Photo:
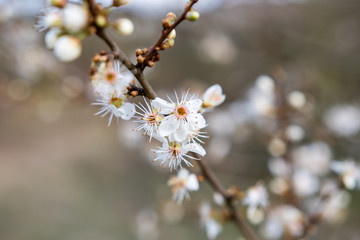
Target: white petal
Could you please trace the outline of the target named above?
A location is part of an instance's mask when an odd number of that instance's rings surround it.
[[[190,127],[195,130],[198,130],[204,128],[206,125],[206,121],[202,115],[197,113],[192,113],[194,114],[190,114],[187,119],[190,124],[191,124]]]
[[[166,101],[158,97],[151,101],[151,104],[154,109],[157,108],[160,113],[165,114],[169,114],[173,112],[175,108],[175,105],[173,103],[169,103]]]
[[[183,153],[186,154],[187,152],[191,152],[196,153],[202,156],[205,156],[206,154],[206,152],[204,148],[198,144],[196,143],[189,143],[191,144],[186,144],[183,148]]]
[[[118,109],[121,114],[120,113],[120,117],[124,120],[128,120],[131,119],[134,115],[136,111],[135,110],[135,105],[130,103],[123,103],[123,105]]]
[[[195,174],[191,174],[188,178],[186,184],[186,188],[190,191],[197,191],[199,188],[199,183],[197,178]]]
[[[176,119],[174,115],[172,115],[165,117],[161,122],[159,128],[159,132],[160,136],[167,136],[175,132],[178,127],[180,122],[177,120]]]
[[[203,103],[204,102],[200,99],[196,99],[192,100],[186,101],[184,105],[187,107],[190,112],[198,112],[198,111],[202,105]]]
[[[185,179],[189,176],[189,172],[188,170],[184,168],[184,169],[179,170],[178,175],[177,173],[177,178],[181,179]]]
[[[185,141],[189,133],[188,128],[188,124],[184,122],[186,121],[180,120],[179,122],[179,126],[174,132],[174,137],[177,142],[181,142]]]

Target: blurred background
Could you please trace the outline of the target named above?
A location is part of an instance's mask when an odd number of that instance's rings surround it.
[[[171,201],[171,190],[165,185],[171,174],[153,165],[147,149],[151,147],[141,135],[132,132],[136,125],[122,121],[107,128],[107,119],[94,116],[98,109],[90,105],[94,100],[88,81],[89,64],[94,53],[107,48],[101,40],[93,37],[83,40],[83,54],[77,61],[66,64],[59,62],[44,45],[44,33],[38,33],[32,28],[43,4],[41,0],[0,0],[0,138],[0,239],[13,240],[80,240],[147,239],[151,240],[180,239],[207,239],[198,219],[198,206],[204,200],[212,199],[212,191],[206,183],[201,184],[200,192],[191,194],[192,199],[179,206]],[[269,181],[267,139],[257,127],[247,127],[246,112],[240,106],[249,96],[248,91],[260,75],[271,75],[274,68],[282,68],[285,74],[287,91],[299,90],[305,92],[312,104],[313,114],[303,126],[306,131],[305,142],[314,140],[327,141],[332,150],[332,159],[351,157],[359,159],[360,136],[357,132],[345,137],[330,133],[324,117],[333,106],[350,105],[358,110],[360,99],[360,1],[353,0],[200,0],[198,8],[202,17],[195,23],[185,22],[177,29],[176,45],[160,55],[162,60],[152,69],[147,70],[146,75],[160,96],[177,89],[197,91],[200,95],[209,85],[220,83],[228,100],[208,117],[210,138],[205,146],[209,154],[206,158],[226,186],[235,185],[245,189],[259,180]],[[128,37],[114,36],[124,51],[134,60],[134,49],[152,46],[161,31],[160,21],[168,11],[180,12],[185,1],[172,0],[162,1],[133,0],[129,5],[111,16],[126,16],[134,22],[136,32]],[[354,190],[347,216],[334,224],[326,223],[320,225],[316,236],[308,239],[359,239],[359,211],[360,193]],[[240,239],[237,229],[228,223],[218,239]],[[350,121],[357,125],[360,118],[354,118]]]

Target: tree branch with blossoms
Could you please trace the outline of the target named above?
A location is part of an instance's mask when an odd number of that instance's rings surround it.
[[[184,198],[190,198],[190,192],[199,190],[199,180],[205,180],[220,197],[223,201],[220,214],[207,205],[200,207],[200,214],[209,239],[215,239],[222,229],[222,224],[229,220],[234,222],[246,239],[253,240],[259,239],[249,222],[255,225],[264,221],[266,215],[265,229],[266,237],[276,239],[286,235],[291,239],[295,239],[306,236],[313,225],[317,224],[324,217],[324,211],[332,206],[334,200],[342,190],[338,185],[330,189],[322,190],[319,207],[310,214],[305,214],[306,209],[302,205],[305,198],[321,190],[309,188],[319,183],[319,179],[324,177],[330,167],[328,158],[329,152],[325,144],[319,143],[297,148],[295,142],[300,141],[304,134],[301,127],[292,125],[291,113],[299,111],[306,102],[306,97],[301,92],[286,93],[282,72],[278,68],[274,78],[263,76],[257,80],[251,96],[256,97],[253,109],[260,111],[267,121],[272,118],[277,128],[273,130],[268,147],[269,152],[272,157],[269,161],[269,168],[274,177],[269,184],[271,189],[284,203],[279,206],[270,206],[268,193],[261,180],[245,192],[240,191],[237,187],[225,188],[204,159],[206,152],[202,145],[207,134],[202,130],[208,125],[203,114],[213,110],[226,100],[220,85],[216,84],[208,88],[201,97],[192,94],[188,91],[179,97],[175,91],[175,98],[161,99],[156,93],[144,75],[145,68],[154,66],[160,59],[160,52],[173,47],[175,43],[176,29],[184,20],[195,21],[201,15],[193,9],[198,0],[189,0],[179,18],[170,11],[162,21],[161,35],[151,47],[135,50],[136,63],[132,63],[109,33],[111,27],[123,36],[131,34],[134,28],[133,23],[128,18],[120,18],[110,23],[108,17],[112,8],[120,7],[126,4],[127,0],[114,0],[111,6],[105,7],[93,0],[86,0],[82,3],[75,4],[62,0],[50,0],[50,4],[39,18],[36,27],[39,31],[49,29],[45,37],[46,46],[62,61],[72,61],[81,55],[81,42],[86,36],[97,35],[110,48],[110,52],[101,51],[92,58],[90,69],[90,82],[96,96],[95,105],[101,106],[96,115],[103,117],[109,115],[108,126],[113,118],[127,120],[133,119],[138,125],[136,130],[149,137],[149,142],[153,140],[160,142],[160,146],[151,150],[154,154],[153,162],[172,171],[176,170],[178,174],[169,179],[168,184],[172,190],[174,199],[180,204]],[[340,176],[340,181],[345,188],[353,190],[360,180],[360,171],[352,160],[338,162],[334,161],[330,168]],[[191,173],[187,170],[195,162],[201,170],[199,174]],[[129,99],[144,95],[143,103],[133,104]],[[240,214],[239,202],[246,207],[246,218]],[[266,231],[275,224],[279,232]],[[306,179],[307,187],[303,188],[303,179]],[[311,154],[317,155],[314,159]]]

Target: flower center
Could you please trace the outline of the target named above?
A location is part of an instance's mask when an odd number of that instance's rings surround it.
[[[181,149],[179,145],[180,144],[174,143],[170,143],[169,148],[169,153],[171,153],[173,157],[175,157],[179,154],[181,153]]]
[[[111,97],[110,104],[111,104],[115,106],[116,108],[120,108],[122,106],[123,102],[121,98],[113,97],[112,99]]]
[[[116,79],[116,72],[112,70],[110,70],[106,72],[105,77],[106,81],[108,81],[110,83],[114,83]]]
[[[158,121],[158,116],[154,113],[150,114],[146,117],[148,118],[146,119],[149,125],[156,125]]]
[[[178,106],[175,110],[175,114],[177,118],[183,119],[187,117],[188,113],[188,111],[186,107],[182,105]]]

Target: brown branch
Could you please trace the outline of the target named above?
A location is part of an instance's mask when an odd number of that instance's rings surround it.
[[[187,7],[181,15],[170,27],[163,30],[162,34],[158,40],[156,42],[145,55],[145,62],[151,59],[152,55],[155,53],[156,49],[160,48],[161,45],[172,30],[176,28],[182,21],[186,19],[186,15],[192,8],[194,4],[198,2],[198,0],[192,0],[188,7]],[[145,68],[145,65],[142,67]]]
[[[195,162],[199,163],[198,164],[201,170],[203,176],[209,183],[216,192],[218,192],[222,195],[226,202],[226,204],[231,213],[232,217],[232,219],[236,224],[245,236],[247,240],[257,240],[259,239],[253,230],[249,225],[245,219],[237,212],[234,202],[234,198],[233,195],[229,194],[222,185],[214,173],[208,165],[206,161],[205,161],[201,159]]]
[[[252,229],[242,217],[238,213],[235,206],[233,196],[226,191],[214,173],[210,168],[205,161],[199,159],[198,163],[204,177],[214,189],[222,195],[226,201],[226,204],[232,214],[232,218],[248,240],[258,240],[258,238]],[[107,33],[105,28],[100,28],[94,22],[93,25],[96,29],[97,36],[103,40],[110,48],[114,57],[120,59],[125,66],[132,72],[143,88],[144,93],[139,89],[133,88],[141,94],[138,95],[144,95],[150,99],[155,99],[157,95],[149,83],[144,76],[143,72],[144,68],[136,67],[123,52],[109,34]],[[192,0],[188,7],[184,11],[182,14],[172,26],[166,29],[155,44],[145,56],[146,61],[150,58],[155,51],[157,47],[159,47],[172,30],[178,26],[185,18],[187,13],[198,0]],[[95,3],[94,0],[86,0],[93,19],[96,19]]]
[[[93,25],[96,29],[96,33],[98,37],[102,39],[109,47],[111,49],[112,53],[114,56],[114,58],[118,59],[126,66],[128,70],[132,72],[143,88],[145,92],[145,96],[150,99],[154,99],[156,98],[156,94],[149,83],[145,77],[144,78],[143,72],[140,68],[136,68],[135,66],[129,59],[112,38],[107,32],[105,28],[101,28],[97,26],[95,22],[93,24]],[[89,10],[94,20],[96,19],[95,3],[94,0],[86,0],[88,4]]]

